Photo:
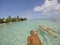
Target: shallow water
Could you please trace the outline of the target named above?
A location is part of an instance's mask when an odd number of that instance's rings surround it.
[[[56,21],[42,20],[27,20],[29,21],[16,22],[2,25],[0,25],[0,45],[27,45],[27,39],[28,35],[31,35],[29,34],[30,30],[37,30],[38,29],[38,25],[44,25],[48,27],[52,28],[56,31],[60,32],[60,22]],[[57,36],[57,38],[54,38],[46,33],[45,31],[45,33],[41,32],[41,35],[40,33],[39,37],[43,45],[60,45],[60,34],[55,33],[51,33]]]

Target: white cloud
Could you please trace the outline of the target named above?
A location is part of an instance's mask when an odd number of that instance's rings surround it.
[[[60,15],[60,3],[59,5],[58,0],[54,0],[48,1],[50,0],[45,0],[45,3],[41,6],[36,6],[34,9],[35,13],[36,12],[42,11],[42,15],[51,15],[49,16],[54,15]]]

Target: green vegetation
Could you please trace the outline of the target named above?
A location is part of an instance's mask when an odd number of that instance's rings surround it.
[[[19,18],[19,16],[12,18],[10,15],[9,17],[5,19],[6,18],[0,18],[0,25],[2,23],[6,23],[13,22],[24,21],[28,19],[26,18]]]

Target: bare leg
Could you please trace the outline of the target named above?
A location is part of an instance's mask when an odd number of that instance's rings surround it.
[[[59,32],[57,32],[54,30],[50,28],[47,28],[50,30],[56,33],[60,34]]]
[[[49,32],[49,31],[46,31],[48,34],[55,38],[58,37],[53,35]]]

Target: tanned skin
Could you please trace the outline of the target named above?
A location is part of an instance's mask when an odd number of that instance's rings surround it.
[[[51,28],[47,28],[49,27],[39,25],[40,28],[44,28],[42,29],[47,32],[47,33],[55,38],[58,37],[53,35],[49,32],[49,30],[56,33],[60,34],[60,33],[55,31]]]
[[[34,31],[31,31],[30,34],[32,35],[28,36],[27,41],[27,45],[42,45],[42,43],[37,34],[34,34]]]

